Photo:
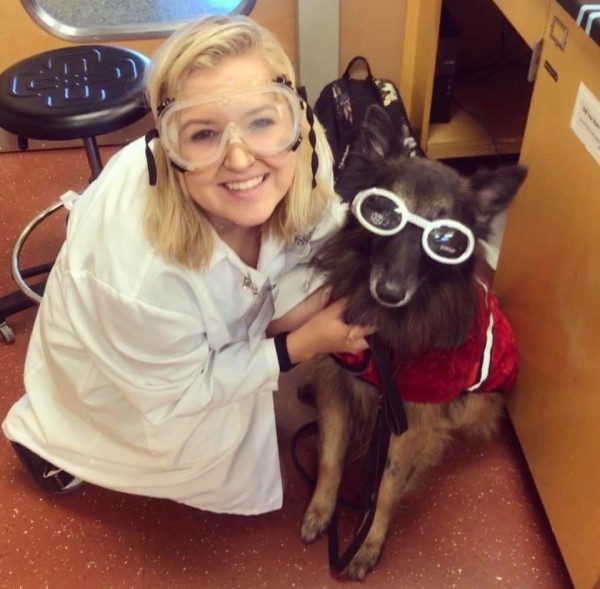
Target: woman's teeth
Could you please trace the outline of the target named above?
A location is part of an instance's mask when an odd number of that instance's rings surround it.
[[[242,182],[231,182],[225,183],[226,188],[230,190],[237,191],[246,191],[251,189],[257,186],[262,183],[264,179],[264,175]]]

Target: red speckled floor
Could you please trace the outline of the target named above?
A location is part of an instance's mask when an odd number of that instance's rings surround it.
[[[79,493],[59,498],[42,496],[28,479],[5,441],[0,440],[0,588],[4,589],[221,588],[292,587],[296,589],[334,588],[346,583],[328,572],[326,538],[306,547],[299,539],[299,525],[309,497],[309,487],[294,469],[290,456],[290,440],[296,429],[314,417],[312,408],[297,401],[293,374],[286,377],[276,398],[283,459],[287,466],[288,485],[282,511],[253,517],[215,515],[166,501],[119,494],[90,485]],[[380,563],[364,584],[371,588],[455,589],[567,589],[572,588],[508,422],[497,440],[481,448],[458,443],[443,466],[434,471],[419,495],[404,506],[393,523]],[[1,203],[0,293],[5,294],[14,289],[9,274],[9,254],[21,227],[67,189],[81,190],[86,184],[89,173],[83,151],[75,149],[0,155]],[[8,318],[17,338],[12,346],[0,341],[0,417],[23,392],[21,376],[25,351],[35,311],[34,307]],[[55,217],[42,226],[24,253],[24,266],[49,260],[62,241],[63,219]],[[302,447],[308,457],[314,441],[309,439]],[[103,148],[105,158],[115,149]]]

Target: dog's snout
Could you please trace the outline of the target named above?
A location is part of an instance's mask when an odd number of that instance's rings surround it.
[[[396,303],[404,298],[406,293],[405,289],[398,281],[392,280],[381,280],[377,286],[377,293],[380,299],[389,303]]]
[[[390,278],[373,281],[371,285],[371,292],[374,298],[382,305],[388,307],[400,307],[408,303],[412,297],[415,289],[406,288],[404,283]]]

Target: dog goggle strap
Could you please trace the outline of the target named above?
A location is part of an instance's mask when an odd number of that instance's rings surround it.
[[[401,231],[409,222],[423,230],[421,242],[424,250],[429,257],[441,263],[448,264],[460,264],[470,257],[474,250],[475,244],[475,239],[471,230],[460,222],[450,219],[444,219],[430,220],[410,212],[405,203],[396,193],[380,188],[374,187],[360,192],[354,197],[352,205],[352,212],[361,225],[376,235],[385,236],[391,236]]]
[[[171,160],[183,170],[194,171],[222,161],[228,147],[234,141],[242,143],[257,156],[273,156],[295,148],[300,135],[301,109],[298,94],[285,82],[274,82],[259,86],[241,89],[229,88],[213,96],[190,100],[171,100],[161,111],[158,123],[158,129],[161,141]]]

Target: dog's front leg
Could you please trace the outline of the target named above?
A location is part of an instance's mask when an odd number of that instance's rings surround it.
[[[341,480],[349,436],[349,412],[347,404],[344,400],[344,394],[348,397],[345,385],[345,376],[331,360],[323,360],[319,370],[316,395],[319,427],[319,460],[317,484],[311,500],[303,519],[301,534],[303,541],[312,542],[328,528],[336,504],[338,490]]]
[[[451,439],[450,429],[439,408],[414,405],[406,408],[410,426],[406,432],[398,436],[392,435],[390,441],[387,460],[378,495],[375,517],[371,528],[360,549],[347,567],[347,576],[360,581],[378,561],[391,519],[396,507],[407,494],[417,486],[423,472],[438,462]]]

